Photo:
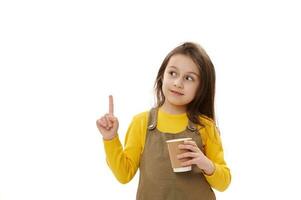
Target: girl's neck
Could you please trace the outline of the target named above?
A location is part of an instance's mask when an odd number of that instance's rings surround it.
[[[177,106],[171,105],[164,103],[163,104],[160,108],[166,113],[171,114],[181,114],[186,113],[186,106]]]

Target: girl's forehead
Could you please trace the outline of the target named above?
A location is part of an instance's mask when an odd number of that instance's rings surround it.
[[[180,54],[176,54],[172,56],[171,56],[167,65],[167,68],[172,68],[185,72],[193,72],[199,74],[199,68],[192,59],[188,56]]]

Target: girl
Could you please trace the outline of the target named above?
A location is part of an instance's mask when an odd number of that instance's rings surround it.
[[[225,162],[219,132],[215,124],[214,106],[215,84],[215,72],[213,64],[205,51],[197,44],[187,42],[173,49],[165,58],[160,68],[155,82],[156,106],[149,111],[143,112],[134,116],[126,134],[124,150],[121,144],[117,133],[118,127],[118,119],[114,116],[113,107],[113,97],[109,95],[109,112],[96,121],[97,127],[102,135],[107,159],[107,163],[118,180],[122,183],[126,183],[131,180],[139,167],[140,176],[137,194],[137,199],[173,200],[180,199],[191,200],[189,199],[208,200],[216,199],[212,187],[222,192],[230,185],[231,177],[230,171]],[[190,150],[189,152],[178,155],[178,159],[189,158],[189,161],[182,162],[182,166],[192,166],[192,170],[188,172],[175,173],[172,169],[169,158],[166,140],[179,138],[190,137],[194,140],[186,142],[178,148]]]

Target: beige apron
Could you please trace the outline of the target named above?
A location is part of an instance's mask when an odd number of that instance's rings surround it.
[[[190,120],[186,130],[176,134],[167,133],[163,133],[156,129],[158,108],[152,108],[149,115],[148,126],[144,150],[141,156],[140,165],[140,175],[139,184],[136,196],[137,200],[216,200],[215,195],[212,189],[208,183],[201,170],[195,165],[192,166],[192,171],[175,173],[172,168],[170,163],[166,140],[179,138],[190,137],[196,142],[199,148],[203,151],[202,141],[199,133],[194,124]]]

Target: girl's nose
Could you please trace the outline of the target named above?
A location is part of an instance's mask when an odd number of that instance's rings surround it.
[[[178,88],[183,88],[183,82],[181,78],[178,78],[174,80],[174,86]]]

